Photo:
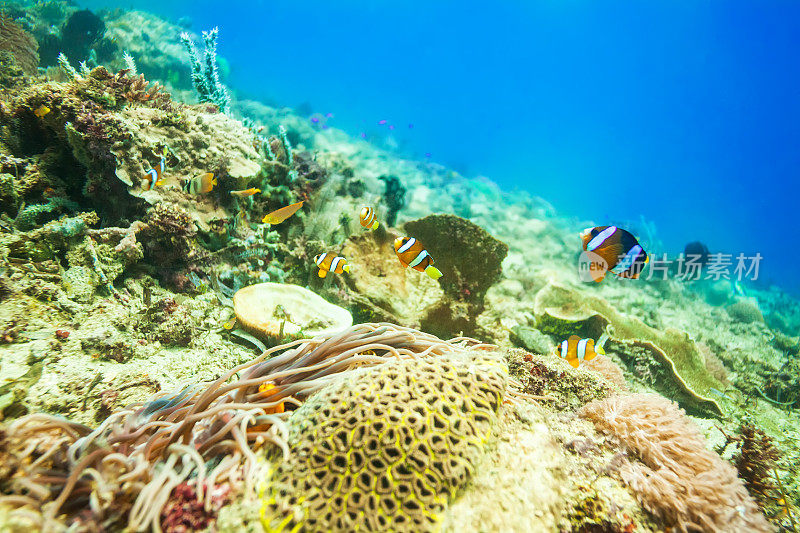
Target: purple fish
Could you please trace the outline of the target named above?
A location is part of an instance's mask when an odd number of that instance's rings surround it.
[[[388,122],[387,121],[386,119],[380,119],[377,124],[380,125],[384,125]]]
[[[359,136],[363,139],[366,139],[367,137],[367,136],[365,132],[361,132]]]
[[[333,117],[333,113],[329,112],[327,113],[326,113],[325,117],[327,118],[331,118]]]
[[[319,118],[315,116],[316,117],[311,117],[311,122],[315,124],[319,122]]]
[[[394,130],[395,128],[395,126],[394,125],[390,125],[387,127],[391,130]]]

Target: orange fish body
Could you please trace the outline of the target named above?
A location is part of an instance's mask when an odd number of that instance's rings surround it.
[[[38,118],[42,118],[46,115],[51,111],[50,108],[44,105],[40,105],[34,112],[35,116]]]
[[[558,354],[569,362],[572,367],[577,368],[583,360],[589,361],[596,357],[597,353],[604,354],[602,347],[595,348],[595,343],[593,339],[582,339],[576,335],[574,335],[563,341],[556,350]]]
[[[393,244],[399,260],[404,266],[409,267],[421,272],[424,272],[432,278],[437,279],[442,276],[441,272],[433,266],[434,260],[424,248],[421,243],[412,237],[398,237]]]
[[[271,424],[257,424],[249,427],[245,430],[249,433],[264,432],[268,430],[271,426]],[[284,402],[280,402],[277,406],[266,408],[264,410],[264,414],[277,414],[285,412]],[[264,382],[259,386],[258,391],[260,393],[265,393],[276,387],[272,382]]]
[[[314,260],[319,269],[318,276],[321,278],[325,278],[328,272],[331,272],[339,274],[343,272],[349,272],[349,266],[345,258],[327,252],[315,257]]]
[[[263,217],[262,222],[273,225],[281,223],[294,214],[302,207],[304,202],[302,201],[283,207],[268,214]]]
[[[163,184],[163,175],[165,168],[165,158],[162,157],[156,167],[149,170],[143,177],[141,186],[143,190],[147,191]]]
[[[242,190],[230,191],[230,194],[237,197],[247,197],[261,192],[261,190],[257,188],[248,188],[250,189]]]
[[[362,227],[374,230],[378,228],[379,224],[376,214],[373,208],[366,206],[360,211],[359,217],[360,223]]]
[[[637,240],[631,233],[615,226],[600,226],[592,228],[588,228],[581,233],[583,251],[592,253],[600,257],[605,264],[605,270],[593,277],[597,283],[603,280],[606,272],[610,272],[620,277],[637,279],[644,267],[649,261],[649,257]]]

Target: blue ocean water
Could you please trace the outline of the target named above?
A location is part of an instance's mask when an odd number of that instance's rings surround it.
[[[189,16],[194,32],[220,26],[220,51],[231,67],[226,83],[240,96],[331,114],[330,125],[383,142],[390,135],[406,153],[447,164],[468,176],[485,175],[504,187],[525,189],[550,201],[562,214],[598,222],[646,219],[654,221],[667,252],[678,253],[688,241],[702,240],[714,251],[763,255],[760,278],[800,294],[796,272],[800,257],[796,203],[800,190],[800,79],[796,56],[800,45],[800,4],[791,1],[667,2],[509,1],[493,4],[471,0],[428,2],[345,1],[247,2],[130,0],[120,6],[152,11],[174,21]],[[82,1],[89,8],[120,7],[118,2]]]

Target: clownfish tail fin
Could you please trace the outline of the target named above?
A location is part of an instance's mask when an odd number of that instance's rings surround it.
[[[435,267],[431,265],[429,265],[429,266],[425,268],[425,273],[430,277],[435,280],[438,280],[442,275],[442,273]]]
[[[377,220],[373,223],[372,228],[373,230],[377,229],[379,227],[379,223]]]

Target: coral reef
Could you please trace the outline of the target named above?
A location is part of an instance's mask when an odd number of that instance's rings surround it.
[[[433,531],[445,505],[467,481],[474,470],[503,398],[506,385],[503,365],[495,359],[469,358],[450,356],[427,361],[400,361],[358,374],[322,392],[296,412],[290,423],[289,446],[297,451],[269,478],[263,523],[268,530],[388,530]]]
[[[666,525],[685,531],[771,531],[772,529],[736,474],[736,470],[705,447],[705,440],[697,429],[674,403],[660,396],[651,394],[633,394],[612,397],[590,403],[581,410],[581,415],[593,421],[599,429],[616,437],[640,458],[642,463],[630,461],[619,469],[623,479],[632,489],[645,507],[664,521]]]
[[[219,29],[216,27],[203,33],[204,51],[202,60],[190,35],[185,32],[181,34],[181,40],[188,51],[192,73],[192,81],[200,101],[215,104],[222,113],[228,113],[230,105],[230,98],[225,87],[221,84],[217,62],[217,55],[216,48]]]
[[[605,350],[616,352],[635,373],[669,397],[675,399],[686,409],[700,414],[721,416],[723,412],[717,401],[709,396],[711,389],[718,390],[725,388],[706,368],[704,359],[693,340],[684,332],[672,329],[662,332],[646,325],[636,318],[623,316],[604,300],[590,295],[582,295],[565,287],[554,284],[550,284],[537,293],[536,300],[537,326],[543,331],[565,338],[572,334],[596,339],[606,331],[610,337]]]
[[[263,338],[281,341],[284,337],[328,335],[344,330],[352,325],[353,319],[347,310],[330,303],[311,291],[297,285],[273,283],[260,283],[240,289],[233,295],[233,305],[238,323],[247,330]]]
[[[4,13],[0,12],[0,53],[6,52],[10,53],[14,60],[26,75],[35,75],[37,72],[37,67],[39,62],[38,45],[37,41],[11,18]]]

